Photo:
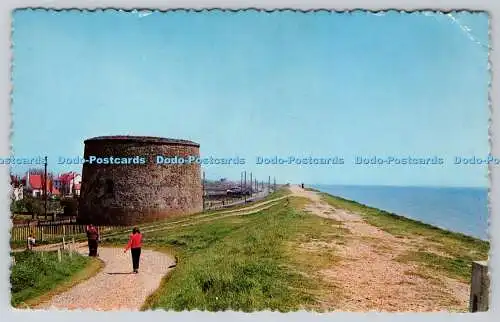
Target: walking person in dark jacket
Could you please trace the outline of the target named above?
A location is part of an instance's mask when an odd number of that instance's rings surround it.
[[[98,250],[99,233],[98,228],[91,224],[86,227],[87,239],[88,237],[89,256],[96,257],[98,254],[97,250]]]
[[[134,228],[129,240],[129,241],[124,251],[125,254],[129,248],[131,251],[132,258],[133,270],[134,273],[138,273],[140,259],[141,251],[142,239],[142,235],[139,230],[138,228]]]

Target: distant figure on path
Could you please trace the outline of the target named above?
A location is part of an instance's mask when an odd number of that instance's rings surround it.
[[[87,239],[88,237],[89,256],[95,257],[98,256],[98,249],[99,233],[98,228],[91,224],[86,227]]]
[[[125,254],[129,248],[131,250],[133,268],[133,273],[138,273],[140,259],[141,251],[142,239],[142,235],[139,230],[138,228],[133,228],[133,230],[128,243],[124,251]]]
[[[32,250],[35,245],[35,237],[30,233],[27,239],[27,248],[28,250]]]

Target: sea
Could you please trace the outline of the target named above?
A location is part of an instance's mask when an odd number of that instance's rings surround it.
[[[488,240],[488,188],[422,187],[380,186],[311,185],[313,188],[332,195],[355,201],[362,204],[390,212],[448,230],[461,233],[484,240]]]

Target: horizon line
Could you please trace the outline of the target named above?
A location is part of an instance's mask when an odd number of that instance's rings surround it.
[[[335,184],[323,183],[313,183],[305,184],[303,185],[320,186],[352,186],[375,187],[403,187],[426,188],[474,188],[489,189],[491,186],[483,186],[463,185],[422,185],[400,184],[353,184],[339,183]]]

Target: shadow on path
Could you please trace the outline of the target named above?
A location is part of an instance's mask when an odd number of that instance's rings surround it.
[[[111,275],[118,275],[131,274],[135,274],[132,272],[106,272],[106,274]]]

